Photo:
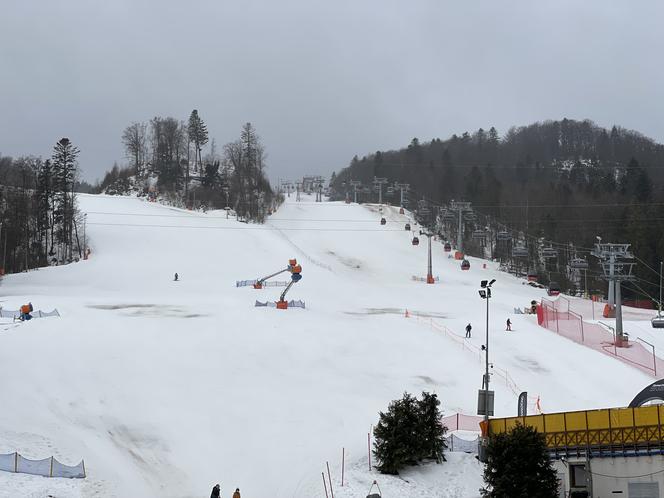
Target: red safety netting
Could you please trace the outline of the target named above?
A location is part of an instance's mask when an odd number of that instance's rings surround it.
[[[480,432],[480,427],[479,423],[483,420],[483,417],[478,416],[466,415],[457,413],[442,418],[442,422],[445,427],[447,427],[448,431],[454,431],[458,430],[473,431]]]
[[[658,371],[664,373],[664,361],[658,357],[638,339],[627,343],[621,347],[617,346],[613,331],[598,324],[585,322],[580,314],[569,310],[569,300],[561,299],[554,302],[543,298],[538,313],[538,324],[569,339],[613,357],[642,370],[648,374],[656,376]]]

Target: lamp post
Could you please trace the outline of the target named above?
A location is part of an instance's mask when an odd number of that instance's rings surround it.
[[[491,289],[496,280],[492,279],[491,281],[481,280],[481,288],[479,292],[480,297],[486,300],[486,334],[485,345],[481,346],[485,353],[485,370],[482,389],[478,396],[478,415],[484,415],[485,429],[488,435],[488,425],[489,415],[493,415],[493,392],[489,391],[490,378],[489,373],[489,301],[492,296]],[[484,450],[486,447],[486,438],[483,442],[480,460],[484,461]]]

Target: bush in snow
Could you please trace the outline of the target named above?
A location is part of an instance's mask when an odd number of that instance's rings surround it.
[[[501,498],[505,497],[518,498],[558,498],[558,481],[556,473],[552,467],[544,436],[532,428],[521,425],[517,426],[509,432],[494,435],[489,438],[486,455],[487,459],[484,475],[484,479],[487,486],[481,490],[483,496],[489,498]]]
[[[440,402],[435,394],[423,392],[421,400],[407,393],[400,399],[391,402],[386,413],[381,412],[379,422],[374,429],[374,455],[377,461],[376,468],[381,472],[387,474],[398,474],[399,470],[408,465],[415,465],[424,460],[431,459],[439,463],[445,460],[443,451],[447,448],[444,439],[447,428],[442,424],[439,409]]]

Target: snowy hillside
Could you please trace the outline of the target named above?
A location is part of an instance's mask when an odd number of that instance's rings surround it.
[[[516,414],[515,388],[528,391],[532,400],[539,396],[543,411],[623,406],[652,379],[640,371],[539,328],[534,317],[511,313],[545,294],[498,270],[495,264],[473,259],[467,273],[435,243],[433,265],[441,283],[431,286],[411,280],[426,273],[426,238],[415,248],[403,226],[408,218],[387,207],[387,224],[381,227],[377,207],[289,200],[264,226],[239,223],[219,212],[194,213],[126,197],[80,196],[80,207],[87,215],[92,252],[90,261],[5,277],[2,283],[2,307],[12,310],[30,300],[39,309],[57,308],[62,316],[0,327],[0,388],[4,408],[0,413],[0,453],[18,452],[33,459],[54,455],[70,465],[84,457],[89,478],[77,482],[0,473],[0,496],[163,497],[207,497],[213,484],[220,481],[224,497],[239,487],[245,497],[324,497],[321,475],[327,460],[338,483],[341,448],[346,447],[348,487],[334,489],[336,498],[364,496],[374,478],[378,478],[385,496],[474,497],[481,483],[480,466],[473,458],[458,453],[440,467],[412,470],[404,480],[377,477],[366,470],[367,434],[379,411],[404,392],[437,391],[446,413],[474,414],[484,365],[472,348],[483,344],[485,308],[476,291],[480,280],[495,278],[490,327],[497,415]],[[254,300],[276,300],[282,288],[235,288],[236,280],[257,278],[283,268],[294,256],[303,267],[303,280],[294,286],[288,298],[305,300],[307,309],[254,308]],[[474,331],[466,350],[440,330],[443,325],[460,336],[469,321]],[[506,318],[512,319],[514,332],[503,331]],[[404,318],[405,308],[416,317]]]

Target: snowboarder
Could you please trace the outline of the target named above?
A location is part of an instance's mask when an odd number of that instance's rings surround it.
[[[240,492],[238,487],[235,491],[232,498],[241,498]]]
[[[174,281],[178,281],[179,277],[177,271],[174,275]]]
[[[466,325],[465,331],[466,329],[466,333],[465,337],[467,338],[469,338],[471,337],[471,333],[472,327],[470,323]]]
[[[211,498],[220,498],[220,484],[216,484],[212,489],[212,491],[210,497]]]
[[[511,327],[511,320],[508,318],[506,322],[506,331],[510,331],[512,330]]]

